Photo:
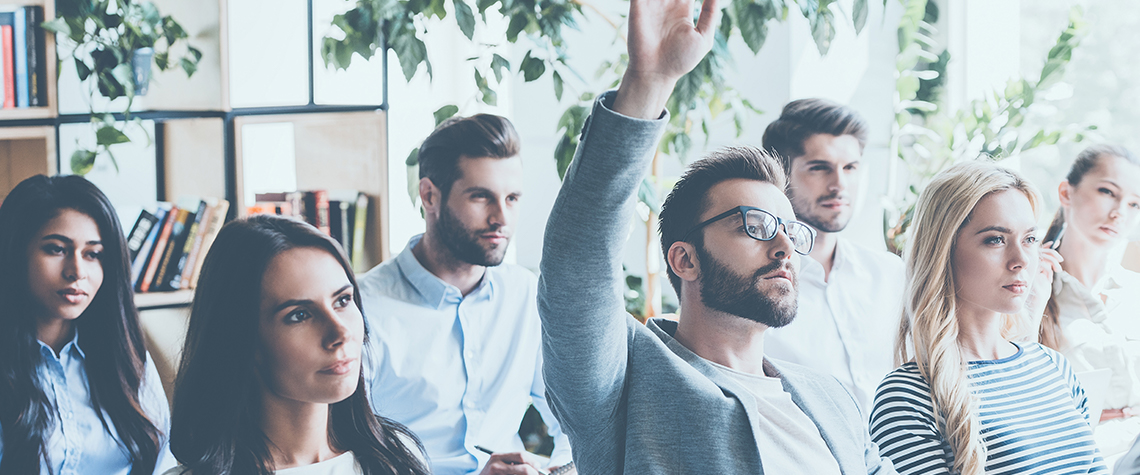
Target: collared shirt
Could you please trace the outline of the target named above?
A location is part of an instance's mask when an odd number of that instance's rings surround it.
[[[865,417],[869,417],[876,389],[885,376],[894,368],[894,347],[899,328],[905,283],[905,272],[901,259],[885,251],[872,251],[840,237],[837,243],[833,265],[827,281],[822,264],[811,258],[802,258],[798,280],[798,312],[793,322],[782,328],[769,329],[766,333],[765,355],[799,364],[836,377],[852,394]]]
[[[373,350],[370,395],[374,411],[408,426],[424,444],[434,474],[439,475],[477,473],[490,457],[475,448],[476,444],[498,452],[523,451],[518,431],[522,418],[532,401],[556,439],[551,466],[570,462],[569,446],[546,402],[542,376],[541,327],[536,305],[537,279],[530,271],[514,265],[489,266],[477,287],[466,296],[425,269],[411,252],[423,235],[413,237],[397,257],[374,268],[358,279]]]
[[[64,347],[57,357],[49,346],[40,341],[41,360],[37,369],[40,387],[55,409],[56,418],[44,440],[51,468],[41,459],[40,473],[62,475],[94,474],[107,475],[127,475],[132,467],[129,454],[118,437],[116,428],[104,410],[102,415],[109,422],[106,430],[92,404],[85,362],[85,354],[78,344],[78,332]],[[169,407],[153,360],[148,355],[143,379],[139,392],[139,403],[160,433],[160,449],[154,473],[160,474],[177,464],[168,447],[170,420]],[[3,456],[2,429],[0,431],[0,460]]]

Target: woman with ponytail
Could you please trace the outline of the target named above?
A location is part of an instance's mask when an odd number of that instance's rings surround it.
[[[202,475],[427,475],[419,441],[403,426],[374,414],[367,398],[362,372],[367,336],[360,295],[349,263],[338,243],[305,222],[276,216],[256,216],[225,225],[205,258],[192,309],[183,356],[175,387],[170,449],[183,465],[167,473]]]
[[[169,411],[156,368],[146,352],[131,288],[128,250],[118,217],[106,196],[94,185],[80,176],[38,176],[20,182],[0,204],[0,475],[54,474],[59,475],[91,474],[116,475],[161,473],[175,464],[166,446]]]
[[[1106,456],[1123,452],[1140,432],[1140,417],[1130,417],[1140,413],[1140,274],[1122,268],[1118,252],[1140,221],[1140,159],[1121,146],[1097,145],[1086,149],[1079,154],[1058,190],[1061,205],[1044,239],[1047,245],[1058,243],[1057,249],[1063,258],[1061,271],[1054,275],[1051,295],[1045,308],[1040,329],[1040,342],[1059,351],[1069,359],[1075,371],[1107,369],[1111,371],[1109,386],[1096,436],[1098,444]]]
[[[1089,424],[1087,399],[1067,361],[1060,354],[1037,343],[1013,343],[1008,338],[1023,321],[1022,310],[1040,261],[1036,224],[1039,197],[1030,184],[1013,172],[985,162],[960,163],[939,174],[921,194],[905,257],[907,278],[903,316],[896,347],[900,367],[888,375],[879,387],[871,417],[871,436],[902,474],[945,474],[978,475],[1109,473],[1094,444]]]

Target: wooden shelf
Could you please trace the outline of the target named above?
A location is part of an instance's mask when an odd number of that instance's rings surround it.
[[[28,107],[26,108],[12,108],[0,109],[0,120],[18,120],[41,119],[49,119],[55,117],[55,112],[53,108],[49,107]]]
[[[171,292],[159,292],[135,293],[135,302],[137,307],[142,310],[165,307],[184,306],[188,306],[193,300],[194,290],[180,290]]]

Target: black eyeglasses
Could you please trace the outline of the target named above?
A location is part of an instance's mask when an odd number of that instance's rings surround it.
[[[792,220],[784,220],[763,209],[750,206],[739,206],[711,218],[695,226],[681,239],[687,242],[693,233],[710,224],[719,220],[739,213],[744,229],[749,236],[756,240],[765,241],[772,240],[776,235],[778,228],[783,225],[784,232],[792,242],[796,252],[802,255],[808,255],[814,247],[815,230],[804,223]]]

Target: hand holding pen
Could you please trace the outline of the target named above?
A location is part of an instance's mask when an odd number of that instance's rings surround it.
[[[476,445],[475,448],[492,456],[479,475],[550,475],[541,469],[541,464],[536,458],[528,453],[520,452],[513,452],[499,453],[484,447]]]

